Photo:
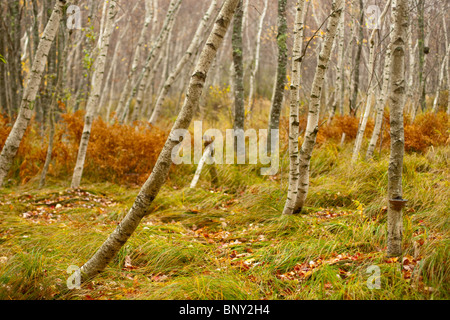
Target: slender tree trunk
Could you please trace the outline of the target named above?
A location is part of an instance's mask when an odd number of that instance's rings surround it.
[[[92,78],[92,88],[90,92],[86,109],[85,121],[82,136],[80,142],[77,159],[72,179],[71,186],[74,190],[80,187],[86,156],[92,125],[97,109],[104,75],[105,63],[108,52],[110,39],[114,27],[115,17],[117,10],[117,0],[104,0],[109,2],[108,17],[106,22],[105,31],[103,34],[103,38],[101,42],[102,47],[99,48],[100,52],[95,62],[94,70]]]
[[[418,21],[417,19],[418,25],[418,40],[419,62],[419,68],[418,73],[419,81],[418,86],[420,91],[419,94],[419,103],[414,108],[413,117],[413,121],[417,114],[419,106],[424,113],[426,106],[426,102],[424,92],[425,94],[425,78],[424,74],[425,56],[425,50],[426,52],[425,43],[425,21],[424,17],[425,5],[425,0],[417,0]]]
[[[303,144],[299,153],[299,170],[298,191],[293,213],[298,213],[302,211],[306,199],[309,186],[309,172],[311,155],[316,142],[317,134],[319,130],[319,122],[320,102],[324,80],[330,57],[333,44],[341,14],[343,14],[343,0],[334,0],[332,4],[332,12],[329,18],[325,37],[318,57],[316,70],[311,90],[308,118],[306,130]]]
[[[3,147],[0,157],[0,187],[1,187],[15,157],[20,144],[33,112],[34,103],[50,49],[53,41],[57,33],[62,14],[63,7],[67,1],[57,0],[51,16],[39,44],[30,74],[28,77],[27,86],[24,91],[17,119]]]
[[[40,178],[39,184],[39,188],[44,187],[47,174],[51,163],[53,150],[55,129],[55,120],[56,116],[55,113],[58,103],[61,98],[62,94],[64,73],[64,66],[66,62],[67,53],[69,46],[67,45],[68,37],[68,33],[66,29],[64,32],[60,31],[61,35],[59,41],[61,41],[59,54],[58,55],[58,64],[57,81],[50,108],[49,113],[49,125],[50,129],[49,136],[49,142],[47,150],[46,158]]]
[[[391,54],[391,47],[390,42],[387,46],[386,51],[384,67],[383,74],[383,82],[382,86],[381,93],[377,99],[375,107],[376,113],[375,124],[366,154],[366,160],[372,159],[374,154],[377,143],[382,131],[382,126],[385,106],[389,88],[390,84],[390,80]],[[393,31],[391,27],[390,34],[391,38]]]
[[[439,74],[438,84],[436,89],[435,98],[433,102],[433,107],[432,112],[436,113],[439,111],[439,107],[440,95],[443,85],[445,73],[445,69],[449,67],[448,66],[447,60],[449,56],[450,52],[450,46],[449,46],[443,58]]]
[[[131,18],[129,19],[125,27],[121,30],[120,35],[117,41],[116,47],[114,49],[114,54],[110,64],[110,67],[107,76],[105,80],[105,86],[103,91],[102,91],[99,105],[102,109],[106,103],[106,96],[111,97],[110,91],[112,90],[112,84],[116,70],[117,66],[117,60],[119,56],[120,48],[124,38],[128,35],[128,32]],[[110,117],[110,110],[111,109],[107,108],[107,113],[106,120],[109,121]]]
[[[144,23],[142,28],[140,34],[134,53],[132,62],[131,67],[129,72],[124,86],[121,92],[118,108],[118,110],[124,110],[126,101],[131,89],[141,56],[142,47],[144,44],[146,34],[148,31],[151,22],[153,18],[153,7],[149,0],[145,0],[145,5],[146,11]]]
[[[267,12],[268,4],[268,0],[264,0],[264,7],[262,12],[260,18],[257,31],[256,40],[255,51],[253,59],[252,66],[250,74],[250,85],[248,103],[249,107],[248,108],[247,119],[251,119],[253,109],[254,105],[255,88],[256,82],[256,75],[258,71],[259,67],[260,56],[261,46],[261,38],[264,22],[265,17]]]
[[[173,149],[179,142],[179,132],[184,137],[193,117],[194,112],[197,108],[209,68],[222,42],[235,10],[240,0],[226,0],[222,7],[221,11],[212,31],[203,49],[194,72],[191,78],[184,104],[161,153],[156,163],[150,176],[141,189],[132,207],[126,216],[90,260],[83,265],[81,269],[83,279],[89,278],[104,270],[107,265],[131,236],[136,229],[140,222],[149,212],[150,206],[168,177],[169,170],[172,164],[171,159]]]
[[[150,64],[153,60],[160,49],[165,42],[173,26],[173,22],[177,14],[181,4],[181,0],[172,0],[169,7],[164,24],[160,33],[158,37],[152,47],[146,61],[144,66],[140,74],[137,79],[125,105],[124,106],[124,110],[121,109],[120,104],[118,110],[118,115],[122,121],[123,121],[128,112],[133,98],[137,93],[136,106],[134,107],[140,108],[144,94],[145,89],[150,71]]]
[[[388,256],[400,256],[402,253],[402,208],[404,204],[402,197],[402,176],[404,149],[404,137],[403,114],[405,99],[405,78],[404,74],[405,66],[405,53],[406,35],[408,23],[408,1],[404,0],[396,0],[394,11],[394,28],[391,45],[392,53],[391,76],[390,103],[391,149],[388,173],[388,197],[389,201],[388,212],[388,231],[387,252]]]
[[[414,109],[415,105],[414,99],[417,89],[415,86],[416,81],[415,80],[417,75],[416,72],[416,54],[418,43],[414,47],[413,44],[414,35],[413,30],[413,25],[414,24],[410,23],[408,28],[408,40],[409,62],[409,66],[408,70],[409,74],[408,85],[407,95],[409,103],[409,109],[411,113],[414,113]],[[411,10],[414,5],[412,1],[410,4],[410,9],[411,15],[410,19],[412,20],[412,14]]]
[[[244,85],[243,74],[244,70],[243,57],[243,36],[242,32],[243,14],[243,2],[241,0],[234,16],[233,24],[232,47],[232,52],[234,71],[234,129],[236,133],[243,133],[245,116]],[[235,148],[237,148],[237,141],[238,137],[235,137]]]
[[[149,124],[155,125],[160,115],[163,103],[169,91],[173,84],[177,79],[179,75],[184,68],[188,63],[192,57],[199,45],[202,39],[202,37],[206,29],[208,21],[217,5],[217,0],[212,0],[209,8],[203,17],[198,27],[193,39],[188,48],[178,63],[165,82],[161,90],[158,95],[155,106],[150,119],[149,120]]]
[[[345,58],[345,44],[344,46],[345,38],[345,7],[346,5],[344,0],[343,12],[341,15],[338,30],[338,36],[339,34],[338,43],[338,59],[336,67],[336,72],[337,76],[336,81],[337,88],[336,89],[336,107],[339,111],[340,115],[343,116],[344,114],[344,108],[345,86],[345,64],[344,66]]]
[[[278,51],[278,63],[275,86],[272,100],[270,114],[268,132],[267,149],[270,153],[271,149],[270,143],[271,141],[271,134],[272,130],[278,130],[281,111],[282,110],[285,86],[286,82],[287,69],[287,31],[286,8],[286,0],[278,0],[278,19],[277,23],[278,27],[277,41]]]
[[[292,58],[292,78],[290,88],[290,107],[289,130],[289,148],[290,162],[289,181],[288,194],[283,213],[289,215],[293,213],[298,190],[299,166],[298,152],[299,124],[299,90],[301,75],[301,59],[303,38],[303,34],[306,4],[306,0],[299,0],[297,4],[297,10],[295,18],[294,33],[293,55]]]
[[[352,93],[350,104],[350,115],[356,116],[357,110],[357,101],[359,89],[360,75],[360,66],[362,51],[363,40],[363,36],[364,10],[363,1],[359,0],[360,4],[360,14],[359,27],[358,25],[359,30],[359,34],[357,44],[357,51],[355,61],[355,65],[353,82]]]
[[[357,134],[353,151],[352,160],[353,164],[358,159],[360,152],[365,131],[369,118],[371,112],[372,102],[374,98],[375,94],[375,90],[376,84],[374,84],[375,72],[375,58],[376,54],[375,38],[377,30],[378,29],[374,29],[371,34],[369,41],[369,50],[368,81],[368,91],[366,99],[366,104],[364,110],[362,114],[362,120],[360,123]],[[378,21],[379,25],[383,25],[384,19],[389,9],[391,0],[388,0],[382,13]]]

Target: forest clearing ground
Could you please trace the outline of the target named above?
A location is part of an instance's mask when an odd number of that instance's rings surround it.
[[[405,193],[411,204],[404,214],[404,256],[399,259],[387,259],[385,255],[386,214],[383,202],[385,176],[378,172],[386,172],[387,158],[376,163],[360,164],[356,169],[348,168],[346,159],[333,158],[327,148],[319,148],[314,161],[309,206],[303,215],[282,216],[283,193],[275,179],[256,176],[254,168],[234,166],[219,169],[223,184],[217,189],[209,188],[208,175],[204,173],[198,189],[188,189],[189,183],[173,177],[164,187],[152,207],[151,213],[142,223],[105,272],[84,284],[80,290],[68,290],[66,284],[69,275],[66,271],[70,265],[81,266],[96,250],[130,208],[139,189],[107,183],[86,184],[82,190],[70,190],[60,184],[37,192],[32,183],[0,192],[0,299],[432,299],[448,299],[450,281],[448,222],[448,147],[437,151],[434,157],[407,154],[405,165]],[[373,265],[379,266],[381,274],[381,289],[367,288],[367,281],[372,274],[366,271]],[[413,188],[407,186],[415,179],[422,181]]]

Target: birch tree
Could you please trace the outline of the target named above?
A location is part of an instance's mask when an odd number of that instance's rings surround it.
[[[150,125],[151,124],[154,126],[160,115],[163,103],[171,87],[177,78],[193,56],[199,45],[201,41],[209,20],[213,12],[217,5],[217,0],[212,0],[210,5],[207,11],[203,17],[188,48],[178,63],[165,82],[162,88],[159,93],[151,116],[149,120]]]
[[[336,87],[337,85],[336,92],[336,107],[339,111],[340,115],[343,116],[344,114],[344,106],[345,84],[345,44],[344,46],[345,38],[345,8],[346,4],[344,0],[343,8],[343,12],[341,15],[338,30],[338,60],[336,66]]]
[[[254,104],[255,87],[256,81],[256,75],[258,71],[259,67],[260,56],[261,46],[261,38],[264,21],[267,12],[268,4],[268,0],[264,0],[264,5],[263,10],[261,14],[257,29],[256,42],[254,55],[251,68],[250,75],[250,85],[248,101],[248,105],[247,118],[251,119],[251,114],[253,110]]]
[[[343,0],[334,0],[332,4],[332,11],[328,19],[326,34],[317,60],[317,65],[311,90],[307,123],[304,139],[302,146],[299,153],[299,175],[297,196],[294,207],[293,213],[298,213],[302,211],[306,199],[309,186],[309,181],[310,161],[313,149],[315,145],[317,134],[319,130],[319,123],[320,101],[324,79],[330,58],[331,51],[339,22],[340,16],[343,12]]]
[[[447,60],[450,53],[450,45],[444,55],[439,74],[438,84],[436,88],[435,99],[434,97],[432,112],[438,113],[439,109],[439,104],[440,96],[443,85],[445,75],[445,71],[448,66]]]
[[[50,49],[57,33],[62,16],[64,7],[67,1],[61,0],[56,1],[56,2],[49,20],[44,31],[37,48],[30,74],[29,74],[26,87],[24,90],[17,118],[11,131],[6,140],[0,155],[0,187],[1,187],[16,155],[23,137],[33,113],[35,99],[37,94],[45,67]]]
[[[63,42],[59,45],[60,47],[60,51],[58,55],[58,62],[57,81],[54,93],[52,99],[49,112],[49,123],[50,127],[49,138],[49,142],[47,150],[46,158],[41,175],[39,183],[39,187],[42,188],[45,184],[46,177],[52,158],[53,147],[54,143],[55,127],[55,113],[58,102],[62,95],[63,88],[64,68],[64,64],[66,63],[66,59],[69,46],[67,45],[68,35],[67,29],[63,32],[59,31],[61,35],[58,42]]]
[[[359,0],[360,6],[360,15],[358,27],[358,38],[356,43],[357,47],[356,57],[354,64],[355,66],[353,76],[353,80],[350,101],[349,105],[350,107],[350,114],[356,117],[357,109],[357,100],[359,91],[360,75],[360,65],[361,61],[362,49],[364,35],[363,31],[364,15],[364,11],[363,0]]]
[[[118,110],[123,110],[132,86],[137,69],[139,65],[141,54],[142,49],[150,24],[153,19],[153,3],[149,0],[145,0],[145,16],[144,21],[136,47],[134,51],[131,67],[128,73],[125,84],[121,92],[118,108]]]
[[[278,0],[278,18],[277,22],[278,30],[277,36],[278,58],[278,62],[275,85],[271,105],[268,131],[267,150],[270,151],[271,131],[279,129],[279,123],[282,107],[286,82],[287,54],[287,31],[286,8],[286,0]]]
[[[383,81],[381,93],[376,101],[375,110],[376,110],[375,123],[371,138],[369,144],[366,154],[366,160],[372,159],[378,140],[381,134],[381,130],[383,121],[384,111],[389,88],[390,80],[391,53],[391,46],[389,42],[386,51],[385,60],[383,72]]]
[[[374,98],[375,93],[375,89],[376,83],[374,85],[375,69],[375,58],[376,54],[375,38],[377,29],[373,29],[369,39],[369,54],[368,77],[368,91],[366,99],[366,104],[362,115],[362,119],[359,126],[356,138],[352,156],[352,162],[356,161],[358,157],[360,152],[365,131],[369,118],[371,112],[372,102]],[[391,0],[388,0],[382,13],[378,21],[379,26],[383,25],[384,19],[389,9]]]
[[[71,186],[74,189],[78,189],[80,185],[84,167],[89,140],[91,132],[92,124],[96,114],[101,91],[102,84],[104,76],[105,62],[109,47],[109,42],[114,26],[115,17],[117,12],[117,0],[104,0],[109,2],[108,17],[106,22],[103,38],[100,43],[99,54],[96,59],[92,79],[91,88],[86,108],[86,112],[83,131],[78,151],[77,159],[72,179]]]
[[[243,133],[245,116],[244,83],[243,75],[244,77],[243,48],[243,2],[241,0],[234,16],[233,24],[232,45],[232,54],[234,70],[234,82],[233,80],[234,88],[234,129],[237,134]],[[235,140],[235,148],[237,148],[237,140]]]
[[[119,107],[117,113],[121,121],[123,121],[127,115],[129,111],[132,100],[136,94],[137,96],[136,103],[135,107],[141,109],[141,105],[148,78],[150,73],[150,64],[154,59],[161,48],[165,43],[169,34],[171,31],[174,24],[174,20],[179,10],[182,0],[172,0],[169,7],[162,29],[154,43],[148,55],[143,68],[140,74],[137,79],[125,105],[123,110]]]
[[[433,112],[439,112],[439,102],[442,88],[443,88],[444,77],[447,76],[447,81],[449,89],[450,89],[449,67],[450,51],[450,46],[448,38],[447,27],[445,12],[445,5],[442,6],[443,12],[442,19],[446,51],[441,65],[437,87],[434,101],[433,102]],[[449,102],[450,100],[450,90],[449,91]]]
[[[389,97],[390,101],[391,148],[388,172],[388,197],[389,201],[388,212],[388,229],[387,252],[388,256],[400,256],[402,253],[402,209],[404,205],[404,201],[402,198],[402,176],[404,149],[404,137],[403,114],[406,93],[404,72],[405,68],[405,45],[407,40],[406,35],[408,23],[408,1],[404,0],[396,0],[393,7],[394,19],[394,27],[391,44],[392,48],[391,80],[390,93]]]
[[[294,38],[292,62],[292,78],[290,88],[290,107],[289,130],[289,144],[290,164],[288,193],[286,203],[282,214],[292,214],[297,196],[298,188],[299,162],[298,158],[299,116],[299,90],[301,74],[301,59],[303,39],[303,34],[306,4],[306,0],[299,0],[297,3],[297,9],[294,26]]]
[[[161,152],[150,176],[141,189],[132,207],[126,216],[97,251],[90,260],[85,263],[80,270],[84,279],[94,276],[105,269],[108,264],[131,236],[136,229],[140,222],[149,212],[150,206],[161,188],[167,179],[171,163],[172,151],[186,132],[192,120],[194,113],[198,106],[207,74],[211,64],[222,42],[231,20],[240,0],[226,0],[223,5],[212,30],[201,53],[188,87],[186,97],[181,111]]]

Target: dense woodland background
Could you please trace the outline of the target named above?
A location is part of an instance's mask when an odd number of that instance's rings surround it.
[[[198,299],[398,299],[448,299],[450,279],[448,236],[449,211],[450,19],[448,0],[301,1],[287,0],[194,0],[61,1],[47,0],[25,1],[8,0],[0,2],[0,143],[2,150],[0,181],[0,299],[99,299],[103,298]],[[261,165],[207,165],[196,188],[189,187],[197,168],[193,165],[168,165],[167,184],[163,178],[154,195],[151,173],[164,156],[163,147],[169,143],[170,128],[180,120],[193,95],[187,95],[202,63],[201,57],[225,7],[240,2],[212,60],[198,100],[193,103],[192,120],[202,120],[204,128],[280,129],[280,169],[275,176],[260,176]],[[90,259],[119,222],[131,215],[145,196],[151,198],[128,242],[117,247],[95,280],[84,281],[81,290],[71,291],[65,287],[68,265],[79,265],[88,270]],[[391,174],[395,143],[391,143],[394,110],[402,115],[405,122],[398,127],[404,134],[400,181],[408,207],[403,208],[401,253],[385,257]],[[42,65],[42,74],[35,69],[51,18],[60,9],[57,30]],[[297,186],[294,174],[307,179],[307,197],[294,216],[288,202]],[[382,290],[368,290],[365,284],[367,266],[379,265],[382,270]],[[404,72],[395,74],[391,43],[397,34],[402,40]],[[23,114],[27,117],[19,147],[7,147]],[[379,7],[380,28],[372,29],[370,6]],[[30,78],[39,73],[35,98],[29,99]],[[402,30],[398,11],[393,8],[403,8],[406,24]],[[293,159],[309,163],[306,175]],[[401,110],[394,104],[399,91],[402,96]],[[311,120],[318,121],[318,131],[310,131]],[[321,59],[328,45],[331,53],[327,59]],[[67,9],[76,4],[81,15]],[[80,28],[71,28],[76,17]],[[323,83],[317,75],[324,69]],[[320,83],[319,94],[315,91],[315,83]],[[393,76],[403,81],[390,83]]]

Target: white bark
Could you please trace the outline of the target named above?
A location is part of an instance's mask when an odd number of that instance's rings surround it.
[[[149,74],[150,64],[154,59],[157,53],[165,42],[168,36],[172,29],[174,20],[179,10],[182,0],[172,0],[168,10],[164,24],[161,31],[151,49],[144,66],[140,74],[135,83],[127,102],[124,107],[124,110],[121,110],[119,105],[118,115],[120,120],[123,121],[128,113],[133,98],[137,93],[136,105],[135,107],[140,109],[143,97]]]
[[[381,92],[376,102],[375,111],[376,109],[376,116],[374,128],[369,144],[366,155],[366,160],[372,159],[375,149],[376,145],[381,134],[385,106],[386,104],[386,96],[387,98],[390,83],[390,79],[391,55],[391,46],[392,45],[388,44],[386,51],[385,61],[383,75],[383,84]],[[392,38],[393,29],[389,30]]]
[[[394,11],[394,28],[391,45],[392,53],[391,76],[390,101],[391,149],[388,173],[388,197],[389,201],[388,212],[388,231],[387,252],[388,256],[400,256],[402,253],[402,206],[397,206],[393,200],[402,201],[402,176],[404,149],[404,131],[403,120],[406,88],[405,87],[405,53],[406,35],[408,23],[408,0],[396,0]]]
[[[436,89],[435,98],[434,97],[432,112],[437,113],[439,110],[439,105],[440,95],[443,85],[445,73],[446,68],[448,68],[448,65],[447,60],[449,56],[450,52],[450,46],[449,46],[443,58],[439,74],[438,84]]]
[[[190,188],[195,188],[201,175],[202,169],[207,159],[212,159],[212,153],[214,149],[214,142],[212,142],[206,147],[204,152],[200,160],[196,171],[193,180],[191,181]]]
[[[299,121],[299,90],[301,75],[301,59],[303,38],[303,34],[306,4],[306,0],[299,0],[297,4],[297,10],[295,18],[294,33],[293,55],[292,60],[292,76],[290,88],[290,107],[289,130],[289,148],[290,160],[289,183],[287,199],[284,207],[283,214],[291,214],[293,213],[298,191],[299,165],[298,153]]]
[[[210,6],[205,14],[202,19],[188,48],[178,63],[165,82],[161,90],[158,95],[155,106],[153,110],[152,115],[149,120],[150,125],[151,124],[154,126],[160,115],[163,103],[172,85],[177,79],[180,73],[192,57],[196,50],[199,45],[203,35],[206,29],[208,21],[217,5],[217,0],[212,0]]]
[[[43,72],[45,68],[49,52],[55,37],[58,31],[60,21],[63,14],[63,9],[67,1],[57,0],[52,13],[39,43],[31,70],[27,81],[27,85],[23,92],[19,113],[12,129],[3,147],[0,157],[0,188],[3,184],[6,176],[16,155],[23,137],[33,113],[34,103],[41,81]]]
[[[84,126],[78,152],[76,164],[72,179],[71,187],[75,189],[79,188],[81,181],[91,130],[98,106],[104,74],[106,57],[108,52],[110,37],[114,28],[115,18],[117,11],[117,0],[104,0],[108,2],[109,7],[108,12],[108,16],[105,27],[105,31],[104,31],[99,54],[96,59],[92,79],[91,89],[86,107],[86,112]]]
[[[375,36],[378,29],[374,29],[371,34],[369,41],[369,47],[368,84],[368,89],[369,91],[366,98],[366,104],[362,116],[362,120],[360,123],[357,134],[353,151],[352,160],[353,164],[358,159],[361,148],[364,135],[365,131],[371,111],[372,103],[375,94],[374,90],[376,85],[373,84],[374,80],[375,72]],[[387,13],[390,6],[391,0],[388,0],[382,13],[378,21],[379,25],[383,25],[384,19]]]
[[[344,0],[343,9],[344,12],[341,15],[338,30],[338,36],[339,34],[338,43],[338,59],[336,67],[336,76],[337,74],[336,83],[337,87],[336,89],[337,99],[335,96],[337,104],[336,108],[339,108],[339,112],[342,117],[344,114],[344,110],[345,78],[345,44],[344,46],[345,38],[345,8],[346,4]]]
[[[161,153],[156,163],[150,176],[141,189],[136,199],[134,204],[126,216],[90,260],[83,265],[81,269],[83,279],[87,279],[101,272],[131,236],[136,229],[142,218],[148,214],[150,206],[168,177],[169,170],[172,164],[171,157],[173,148],[180,142],[177,133],[180,129],[186,131],[190,124],[200,99],[207,74],[211,64],[222,42],[235,10],[240,0],[226,0],[222,7],[221,11],[212,31],[203,49],[196,66],[195,71],[191,77],[184,104]]]
[[[261,46],[261,38],[264,21],[267,12],[268,4],[268,0],[264,0],[264,7],[262,12],[260,18],[257,30],[256,41],[255,51],[253,60],[252,67],[250,74],[250,85],[248,102],[249,108],[248,106],[247,117],[250,118],[253,110],[254,102],[256,75],[258,71],[259,67],[260,56]]]
[[[446,51],[441,67],[439,76],[439,80],[433,104],[433,112],[438,112],[438,105],[440,97],[440,93],[443,87],[444,77],[447,76],[447,84],[449,89],[448,94],[448,101],[450,101],[450,77],[449,79],[450,73],[449,69],[450,53],[450,46],[448,36],[446,19],[446,15],[444,14],[442,15],[444,35],[445,41]],[[443,12],[445,12],[445,7],[443,4]],[[447,112],[450,112],[448,105],[447,107]]]
[[[333,44],[340,18],[340,16],[343,12],[343,0],[334,0],[332,4],[332,12],[329,18],[326,33],[317,62],[317,66],[312,86],[309,105],[308,119],[304,141],[299,154],[299,171],[298,192],[293,213],[297,213],[301,212],[305,202],[309,186],[309,172],[311,155],[316,142],[316,139],[319,128],[319,121],[320,101],[324,79],[327,70]]]
[[[146,12],[143,26],[141,30],[140,34],[134,53],[132,62],[131,67],[122,90],[121,93],[118,108],[118,112],[124,111],[125,104],[131,89],[138,66],[140,60],[142,47],[144,45],[145,37],[153,18],[153,7],[150,1],[146,0],[145,5]]]

